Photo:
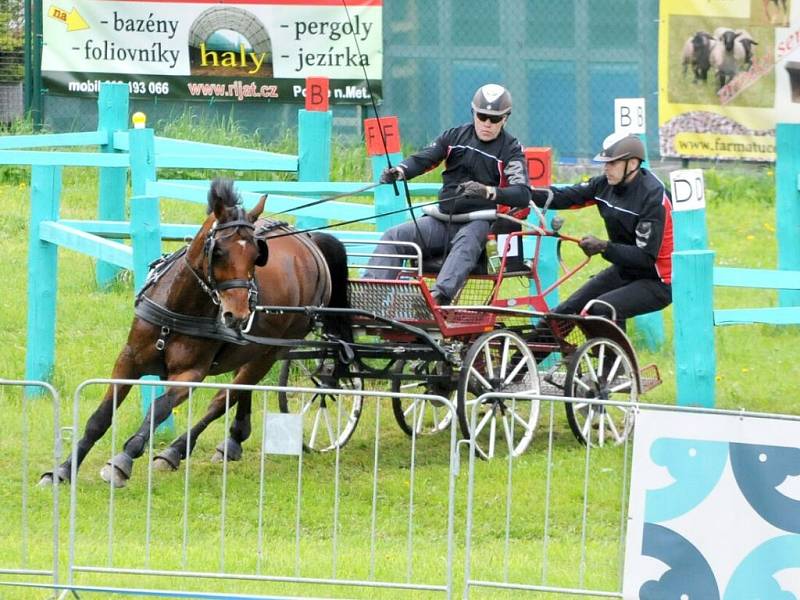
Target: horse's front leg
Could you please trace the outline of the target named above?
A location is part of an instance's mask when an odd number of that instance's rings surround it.
[[[240,391],[236,393],[238,397],[236,404],[237,409],[234,421],[229,430],[229,436],[217,446],[211,460],[213,462],[221,462],[225,460],[236,461],[241,460],[242,454],[242,443],[249,438],[251,431],[252,391]]]
[[[83,436],[77,443],[76,462],[76,472],[88,453],[98,440],[102,438],[111,425],[115,409],[119,407],[127,396],[131,388],[129,385],[113,384],[107,387],[106,392],[102,401],[86,423]],[[127,345],[117,359],[112,374],[113,379],[136,379],[141,375],[132,358],[133,350]],[[39,485],[59,484],[69,482],[71,478],[72,462],[72,454],[53,472],[45,472],[41,477]]]
[[[227,453],[227,460],[240,460],[242,455],[242,444],[251,434],[251,391],[231,391],[222,389],[218,392],[210,403],[206,414],[195,426],[172,442],[169,447],[154,458],[155,468],[162,470],[175,470],[186,457],[193,451],[198,437],[207,427],[212,422],[224,414],[227,407],[237,406],[236,417],[229,430],[230,436],[218,445],[212,458],[214,462],[224,460]],[[267,352],[237,370],[233,383],[247,385],[258,383],[268,371],[274,361],[275,352]]]
[[[149,440],[151,431],[156,429],[171,414],[174,407],[182,403],[189,394],[190,388],[186,387],[170,387],[166,392],[155,399],[136,433],[125,442],[122,451],[110,459],[101,470],[100,474],[103,480],[117,487],[124,487],[130,478],[134,460],[143,454]],[[205,371],[192,370],[184,372],[177,377],[173,377],[170,381],[201,381],[205,375]]]

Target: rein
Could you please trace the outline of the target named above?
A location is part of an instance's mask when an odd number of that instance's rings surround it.
[[[408,207],[382,213],[365,217],[341,222],[333,224],[299,230],[283,233],[277,235],[265,236],[265,239],[273,239],[303,233],[307,233],[335,228],[356,223],[367,221],[380,217],[388,216],[401,213],[409,212],[413,215],[415,209],[421,209],[425,207],[438,204],[442,200],[447,200],[448,198],[412,205],[409,209]]]
[[[382,184],[378,182],[376,183],[372,183],[357,189],[332,195],[304,204],[271,214],[266,218],[270,218],[290,213],[294,211],[315,206],[321,204],[341,198],[356,195],[368,191],[377,187]]]

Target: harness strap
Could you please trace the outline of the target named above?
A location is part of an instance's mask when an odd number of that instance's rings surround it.
[[[341,348],[341,344],[336,341],[313,341],[302,339],[291,339],[257,336],[246,334],[223,325],[218,319],[211,317],[202,317],[180,314],[166,308],[144,296],[135,309],[135,316],[162,329],[162,339],[166,327],[170,330],[166,333],[177,333],[241,345],[253,344],[286,347],[300,347]]]

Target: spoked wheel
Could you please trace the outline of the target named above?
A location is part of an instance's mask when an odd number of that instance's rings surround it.
[[[631,358],[618,344],[608,338],[594,338],[584,343],[569,357],[565,383],[564,395],[579,398],[636,402],[638,398],[637,378]],[[616,445],[623,443],[631,432],[634,423],[632,411],[627,407],[600,405],[588,402],[565,402],[566,415],[571,429],[578,440],[585,444],[589,439],[593,446]]]
[[[461,429],[465,437],[474,437],[477,453],[484,458],[494,457],[501,442],[514,457],[523,453],[531,442],[539,413],[539,400],[533,400],[497,397],[479,400],[482,395],[488,392],[539,393],[539,379],[534,356],[522,338],[514,332],[498,330],[481,335],[470,347],[459,375],[457,413]],[[470,428],[473,410],[476,411],[474,430]]]
[[[304,417],[304,447],[308,450],[326,452],[344,446],[355,431],[362,409],[362,396],[344,393],[334,394],[315,392],[287,392],[278,392],[279,409],[285,413],[301,413]],[[361,378],[338,377],[333,374],[336,363],[334,358],[289,360],[283,362],[279,377],[279,385],[290,387],[311,387],[350,390],[362,390],[362,382]]]
[[[449,428],[452,421],[452,414],[448,407],[440,402],[409,398],[392,398],[392,406],[395,418],[401,429],[408,435],[416,434],[417,436],[434,434]],[[391,391],[398,393],[439,395],[455,401],[455,394],[450,383],[452,370],[446,363],[417,360],[399,361],[396,367],[399,373],[414,375],[413,379],[392,380]]]

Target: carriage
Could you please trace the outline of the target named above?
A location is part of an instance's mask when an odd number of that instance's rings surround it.
[[[111,382],[69,458],[40,478],[42,486],[70,481],[91,449],[110,427],[115,413],[138,377],[151,373],[175,381],[200,381],[207,375],[235,371],[234,382],[244,387],[216,393],[204,416],[152,459],[158,469],[175,470],[191,453],[199,435],[231,406],[236,405],[236,417],[214,457],[238,461],[251,430],[252,391],[245,387],[259,382],[281,356],[279,407],[284,412],[303,413],[307,448],[322,451],[341,448],[352,435],[361,415],[362,395],[333,395],[324,390],[363,389],[366,380],[389,381],[393,393],[393,413],[402,430],[413,437],[450,428],[454,414],[439,401],[404,395],[419,392],[451,399],[462,435],[475,440],[476,451],[487,459],[495,455],[500,439],[511,456],[519,456],[532,441],[542,395],[553,394],[580,399],[565,404],[570,428],[583,443],[600,445],[624,443],[633,427],[632,414],[624,408],[596,402],[609,399],[633,401],[660,381],[654,365],[640,370],[630,341],[614,321],[590,316],[549,313],[545,296],[588,264],[587,258],[570,269],[561,258],[561,244],[579,241],[546,228],[542,212],[535,227],[501,214],[469,215],[465,218],[509,219],[521,227],[505,237],[499,256],[487,256],[451,306],[437,305],[428,287],[432,269],[423,264],[421,248],[409,243],[408,261],[393,280],[349,278],[349,260],[364,256],[328,234],[300,235],[283,221],[259,221],[267,196],[245,213],[230,181],[214,180],[208,195],[208,217],[187,246],[157,260],[137,297],[134,319],[125,345],[116,358]],[[189,396],[189,387],[170,386],[152,402],[138,429],[101,470],[101,478],[117,487],[128,484],[135,459],[142,456],[153,429]],[[545,238],[555,238],[562,275],[544,290],[538,275],[540,248]],[[512,273],[509,257],[517,239],[533,236],[533,259]],[[505,281],[524,279],[524,293],[504,293]]]
[[[393,242],[405,259],[395,279],[368,279],[358,275],[369,252],[361,249],[366,242],[342,240],[347,247],[350,270],[348,316],[352,319],[354,339],[345,352],[334,343],[290,349],[280,368],[279,386],[361,390],[367,380],[387,380],[393,393],[439,395],[455,404],[457,424],[464,438],[475,437],[477,453],[488,459],[501,449],[517,457],[531,444],[539,413],[539,399],[519,399],[519,394],[577,397],[586,401],[564,402],[569,427],[579,441],[599,446],[623,443],[633,428],[633,415],[624,407],[592,403],[592,399],[636,402],[639,396],[661,383],[655,364],[640,369],[630,338],[613,320],[587,315],[556,315],[548,311],[546,296],[588,265],[589,257],[569,266],[562,255],[562,245],[579,241],[559,232],[558,220],[551,228],[538,210],[538,226],[490,210],[466,218],[506,219],[517,224],[519,230],[503,236],[491,236],[487,249],[457,297],[447,306],[438,305],[429,288],[436,274],[437,260],[424,262],[421,248],[415,243]],[[355,431],[362,409],[361,395],[333,396],[326,393],[284,392],[278,395],[281,411],[305,413],[305,444],[311,450],[328,451],[344,446]],[[396,397],[392,399],[394,419],[408,436],[437,433],[451,426],[452,412],[436,400]],[[560,272],[555,282],[545,287],[539,277],[539,261],[544,240],[554,238]],[[523,238],[532,257],[526,261],[512,255]],[[488,392],[516,393],[509,397],[482,397]],[[336,410],[344,413],[344,419],[334,417]]]

